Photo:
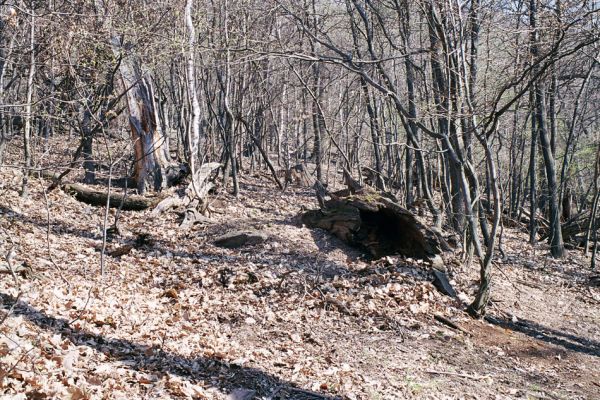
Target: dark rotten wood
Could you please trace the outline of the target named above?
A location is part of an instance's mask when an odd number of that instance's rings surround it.
[[[302,222],[312,228],[320,228],[330,232],[350,245],[361,248],[374,258],[378,258],[388,255],[398,254],[419,259],[429,259],[440,252],[440,241],[436,233],[419,222],[410,211],[406,210],[385,194],[381,194],[367,189],[359,189],[353,188],[353,195],[346,190],[331,194],[331,199],[323,202],[321,209],[307,211],[302,217]]]

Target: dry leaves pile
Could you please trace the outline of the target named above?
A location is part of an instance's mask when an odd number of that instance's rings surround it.
[[[480,398],[517,398],[530,395],[588,397],[593,391],[599,355],[564,350],[519,333],[468,320],[460,314],[461,302],[441,295],[432,285],[428,264],[392,257],[372,263],[325,233],[298,226],[295,218],[302,206],[314,206],[311,192],[296,187],[280,194],[264,176],[244,179],[240,201],[221,194],[213,201],[213,224],[197,225],[189,230],[179,230],[177,216],[169,214],[154,219],[149,212],[123,212],[108,244],[107,273],[99,277],[103,210],[81,204],[60,190],[49,194],[46,205],[40,181],[35,182],[28,200],[17,197],[18,175],[2,177],[0,217],[0,255],[14,249],[13,265],[19,268],[19,288],[9,273],[0,274],[1,323],[0,328],[0,392],[7,398],[62,398],[66,399],[135,398],[183,398],[218,399],[244,392],[259,398],[430,398],[459,397],[467,393]],[[543,259],[523,246],[517,232],[510,231],[505,240],[505,251],[512,256],[497,274],[493,308],[518,320],[525,317],[568,331],[563,315],[571,312],[576,336],[588,338],[587,348],[595,350],[599,339],[597,302],[593,303],[594,292],[582,292],[585,276],[570,276],[576,265],[526,266]],[[237,249],[224,249],[213,246],[215,236],[239,228],[260,229],[271,237],[265,244]],[[477,271],[454,260],[458,255],[447,255],[447,263],[463,296],[471,296]],[[473,333],[472,337],[433,320],[436,313],[452,318]],[[555,304],[561,309],[550,317],[538,304]],[[549,294],[546,290],[558,284],[561,289]],[[532,347],[542,355],[527,353]]]

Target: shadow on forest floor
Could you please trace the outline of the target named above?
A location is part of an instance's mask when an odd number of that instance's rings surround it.
[[[89,239],[101,239],[102,237],[99,231],[97,233],[72,227],[54,219],[50,221],[50,227],[51,233],[58,235],[64,234]],[[11,219],[35,226],[44,230],[48,229],[48,223],[47,219],[32,217],[3,206],[0,206],[0,211],[6,218]]]
[[[342,399],[335,397],[298,388],[293,384],[256,368],[240,367],[226,363],[217,359],[202,357],[194,358],[187,358],[159,349],[153,349],[148,346],[121,339],[113,339],[97,334],[87,332],[70,326],[67,320],[50,316],[22,301],[18,302],[12,310],[13,314],[23,316],[38,327],[49,331],[71,341],[75,345],[89,347],[116,361],[128,361],[127,365],[138,371],[170,373],[185,378],[192,382],[198,382],[202,380],[220,380],[219,389],[226,393],[230,393],[237,389],[242,388],[255,390],[258,396],[268,396],[273,399],[301,399],[305,400],[318,399]],[[8,311],[17,299],[5,293],[0,293],[0,307]],[[148,356],[149,350],[152,355]]]
[[[322,267],[323,262],[322,255],[334,251],[341,251],[347,259],[354,262],[361,259],[369,260],[360,250],[352,248],[333,235],[320,229],[311,229],[310,234],[319,251],[313,252],[295,247],[295,243],[291,242],[285,237],[277,238],[293,251],[289,255],[293,261],[286,265],[292,269],[305,272],[329,280],[337,276],[352,276],[358,274],[362,275],[366,272],[350,270],[346,264],[338,261],[329,261],[327,267]],[[211,243],[213,238],[226,231],[240,229],[240,225],[234,221],[209,225],[208,230],[203,233],[207,242],[199,245],[202,250],[194,251],[183,250],[178,248],[175,242],[159,237],[150,237],[152,244],[148,245],[135,245],[136,249],[144,254],[154,251],[158,251],[163,254],[170,253],[175,256],[189,259],[208,258],[213,260],[246,261],[253,258],[257,258],[264,262],[269,260],[276,264],[281,256],[280,254],[268,251],[255,251],[254,247],[234,249],[230,255],[218,254],[207,254],[205,246]],[[78,228],[59,220],[53,219],[50,223],[50,232],[56,236],[65,235],[95,240],[102,240],[102,233]],[[48,220],[30,216],[0,205],[0,211],[7,217],[44,230],[48,229]],[[117,237],[109,238],[108,243],[117,247],[133,243],[134,239]],[[298,225],[291,221],[272,221],[273,225],[294,226],[298,229]]]
[[[535,262],[532,260],[527,260],[522,258],[522,254],[518,253],[508,254],[508,257],[504,260],[504,262],[515,265],[522,269],[532,273],[539,274],[538,279],[544,276],[556,278],[564,280],[573,285],[585,285],[593,271],[588,268],[583,268],[579,265],[577,268],[567,267],[562,263],[549,262],[549,257],[543,258],[543,262]]]
[[[517,332],[520,332],[537,340],[563,347],[565,349],[576,352],[590,355],[600,357],[600,343],[595,341],[577,336],[544,326],[534,322],[526,320],[521,320],[517,322],[513,322],[509,320],[489,316],[485,316],[485,320],[494,325]]]

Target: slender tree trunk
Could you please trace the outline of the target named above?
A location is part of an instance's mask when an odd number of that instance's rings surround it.
[[[314,85],[312,90],[315,96],[312,100],[313,132],[314,137],[313,150],[313,155],[316,166],[316,172],[317,180],[323,183],[322,164],[323,153],[322,144],[322,121],[324,118],[321,114],[320,108],[318,103],[321,97],[322,92],[320,74],[320,67],[318,64],[314,64],[313,68],[314,72]]]
[[[574,149],[576,142],[576,137],[575,133],[577,124],[580,117],[579,112],[582,97],[587,88],[596,63],[592,63],[577,93],[574,103],[570,121],[568,124],[569,131],[567,137],[565,151],[563,157],[560,178],[560,198],[568,186],[568,179],[567,174],[569,170],[570,157],[573,153],[572,148]],[[597,57],[600,56],[600,53],[597,53]]]
[[[592,237],[592,233],[597,231],[597,226],[596,222],[597,214],[597,210],[599,206],[600,198],[600,192],[599,187],[598,180],[600,176],[600,143],[598,143],[596,151],[596,157],[594,171],[594,175],[592,185],[594,192],[590,214],[584,245],[584,254],[587,256],[589,253],[589,244]]]
[[[485,151],[486,160],[490,173],[490,183],[492,190],[494,205],[492,227],[485,255],[480,266],[480,279],[478,291],[473,302],[469,305],[468,310],[472,315],[479,316],[484,314],[487,305],[489,301],[490,294],[491,272],[495,248],[495,241],[500,221],[501,213],[501,201],[497,172],[493,157],[493,154],[487,142],[482,140]]]
[[[196,158],[199,157],[198,151],[198,147],[200,139],[200,116],[201,112],[198,97],[196,85],[196,80],[195,59],[194,55],[196,42],[196,34],[192,17],[192,12],[194,0],[187,0],[185,8],[185,21],[188,31],[187,77],[187,84],[189,96],[191,101],[192,115],[191,127],[188,131],[188,143],[189,147],[187,156],[192,176],[194,176],[196,168],[195,163]]]
[[[537,125],[544,162],[546,174],[550,213],[550,237],[551,253],[553,257],[560,258],[564,256],[564,247],[561,228],[558,195],[558,188],[556,178],[556,172],[554,156],[552,152],[551,145],[546,120],[546,112],[545,87],[542,80],[538,80],[534,86],[535,109],[534,114],[537,121]],[[537,61],[539,54],[539,34],[537,24],[537,0],[530,0],[530,23],[532,31],[531,36],[532,41],[531,50],[534,61]]]
[[[444,59],[442,44],[439,35],[444,29],[441,25],[435,12],[435,6],[429,1],[427,13],[431,51],[431,70],[434,89],[434,97],[438,115],[438,128],[440,133],[449,139],[442,141],[442,149],[446,152],[451,151],[450,146],[456,149],[455,127],[453,123],[449,118],[451,111],[451,106],[449,98],[450,86],[443,69],[442,62]],[[464,232],[465,224],[465,219],[464,198],[467,194],[462,191],[461,173],[459,162],[447,162],[449,180],[450,199],[447,205],[450,222],[457,232]],[[451,139],[450,136],[455,138]]]
[[[405,0],[395,0],[395,5],[398,17],[401,23],[401,29],[403,45],[405,55],[404,62],[406,73],[405,77],[408,97],[408,109],[409,117],[407,123],[404,124],[407,135],[407,141],[409,145],[415,148],[414,154],[416,160],[418,183],[417,192],[421,189],[430,211],[434,217],[434,225],[441,229],[442,221],[442,214],[435,204],[431,191],[431,187],[426,168],[425,159],[421,150],[421,134],[416,123],[417,115],[415,81],[415,65],[409,48],[411,27],[410,26],[410,2]],[[413,193],[413,185],[412,156],[411,148],[407,148],[406,163],[406,199],[407,207],[411,205],[414,200]]]
[[[34,78],[36,71],[36,62],[35,45],[36,47],[35,35],[36,19],[35,12],[32,5],[30,12],[30,41],[29,45],[30,57],[29,71],[27,83],[27,89],[25,111],[25,123],[23,135],[24,143],[24,154],[25,168],[23,172],[23,179],[21,196],[26,197],[28,193],[28,178],[31,171],[32,163],[32,148],[31,141],[33,130],[33,125],[32,104],[34,88]]]
[[[537,213],[537,140],[538,132],[537,125],[537,120],[534,116],[535,113],[532,109],[531,130],[531,135],[529,169],[529,187],[530,209],[529,232],[530,236],[529,240],[531,245],[535,245],[537,242],[537,233],[538,227],[536,217]],[[533,104],[534,95],[532,91],[530,98]]]
[[[229,46],[229,9],[228,0],[224,1],[224,24],[223,28],[225,44],[225,54],[224,77],[220,76],[220,80],[223,97],[223,103],[225,115],[225,124],[226,145],[231,169],[231,173],[233,185],[233,194],[236,198],[239,194],[239,189],[238,174],[236,158],[235,125],[235,119],[232,111],[230,102],[232,81],[231,70],[231,54]]]
[[[93,159],[93,135],[91,127],[91,121],[92,117],[88,102],[84,107],[81,126],[83,146],[82,147],[82,154],[84,158],[84,162],[83,164],[85,172],[84,182],[90,184],[95,182],[95,163]]]
[[[375,162],[375,168],[377,172],[376,180],[375,184],[378,189],[385,190],[385,185],[382,176],[383,169],[382,164],[380,146],[381,129],[378,120],[378,116],[377,109],[373,103],[371,98],[371,94],[367,85],[363,78],[361,81],[361,85],[365,98],[365,103],[369,117],[371,137]]]

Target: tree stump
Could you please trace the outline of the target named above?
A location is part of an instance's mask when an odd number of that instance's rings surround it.
[[[185,190],[177,192],[171,196],[166,198],[157,205],[151,213],[156,216],[172,208],[184,208],[184,219],[179,227],[185,228],[189,227],[196,222],[207,222],[207,218],[202,216],[208,205],[206,199],[211,189],[215,188],[212,177],[221,167],[221,163],[208,163],[200,166],[191,179],[192,180]]]
[[[365,188],[357,190],[344,190],[330,195],[331,199],[323,202],[321,209],[307,211],[302,217],[302,222],[311,228],[320,228],[330,232],[345,242],[355,247],[361,248],[374,258],[378,258],[390,255],[399,255],[421,259],[430,259],[441,252],[440,238],[438,234],[420,223],[411,212],[405,209],[384,193],[379,193]]]

